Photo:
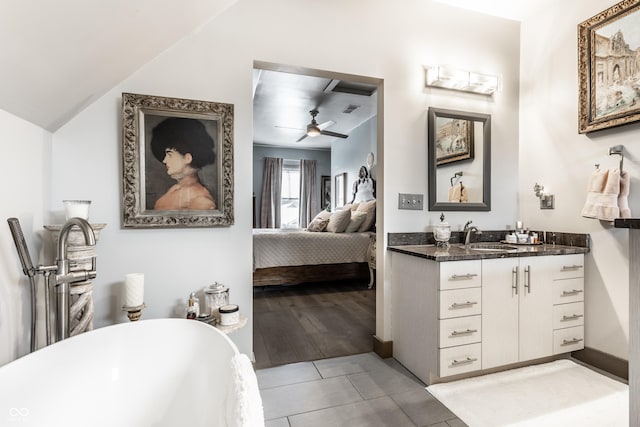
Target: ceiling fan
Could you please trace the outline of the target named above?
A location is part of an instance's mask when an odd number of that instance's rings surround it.
[[[306,133],[295,142],[301,141],[307,137],[313,137],[323,135],[340,138],[347,138],[348,135],[343,134],[326,130],[324,129],[336,123],[332,121],[328,121],[321,124],[317,124],[316,117],[319,113],[318,109],[314,109],[309,112],[312,118],[311,122],[307,126]]]

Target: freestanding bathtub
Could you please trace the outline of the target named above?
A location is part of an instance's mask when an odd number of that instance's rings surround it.
[[[0,368],[0,426],[11,425],[47,426],[172,427],[263,426],[262,406],[253,372],[245,355],[241,355],[232,341],[217,329],[199,321],[182,319],[157,319],[119,324],[102,328],[63,340],[14,361]]]

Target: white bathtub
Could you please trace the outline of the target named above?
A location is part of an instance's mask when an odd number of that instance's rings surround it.
[[[125,323],[98,329],[64,340],[0,367],[0,425],[59,426],[179,427],[222,426],[262,426],[262,407],[253,371],[247,374],[248,359],[239,353],[233,342],[217,329],[198,321],[182,319],[158,319]],[[238,418],[239,407],[245,412]],[[244,366],[244,370],[231,367]]]

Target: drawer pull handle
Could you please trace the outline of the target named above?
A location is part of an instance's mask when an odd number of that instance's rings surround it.
[[[459,275],[455,274],[450,277],[450,280],[469,280],[479,275],[477,274],[469,274]]]
[[[567,271],[576,270],[584,267],[581,265],[572,265],[570,266],[563,266],[561,271]]]
[[[564,345],[563,346],[576,344],[584,340],[583,339],[575,338],[574,338],[570,340],[563,340],[563,343],[560,345]]]
[[[472,363],[478,360],[477,358],[473,358],[467,357],[466,359],[462,360],[456,360],[455,358],[451,364],[452,367],[468,364]]]
[[[585,315],[578,314],[574,314],[570,316],[563,315],[562,320],[563,321],[567,321],[576,320],[584,316]]]
[[[450,307],[450,309],[453,309],[466,308],[476,304],[478,304],[478,302],[466,301],[468,302],[462,303],[453,303]]]
[[[468,329],[464,331],[458,331],[454,330],[451,334],[452,337],[468,335],[471,334],[476,333],[479,331],[476,329]]]
[[[579,290],[573,289],[575,290],[567,291],[563,291],[561,296],[572,296],[580,293],[584,291],[583,290]]]

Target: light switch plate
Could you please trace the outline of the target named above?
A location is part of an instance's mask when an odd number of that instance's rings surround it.
[[[423,210],[423,204],[424,196],[423,194],[419,194],[399,193],[398,205],[398,209],[415,210]]]

